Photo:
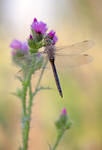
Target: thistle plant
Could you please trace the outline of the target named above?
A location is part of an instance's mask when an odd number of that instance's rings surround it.
[[[72,123],[70,120],[68,115],[67,112],[66,108],[63,108],[63,109],[58,119],[55,123],[56,128],[57,132],[57,135],[56,140],[53,146],[51,146],[49,145],[50,150],[56,150],[56,149],[58,146],[62,138],[67,130],[71,128],[69,127],[71,127]]]
[[[58,39],[56,35],[55,31],[51,30],[51,31],[47,33],[48,28],[47,27],[46,23],[45,23],[41,21],[39,22],[35,17],[31,26],[31,32],[29,37],[27,41],[26,42],[22,42],[16,39],[11,42],[10,46],[12,49],[11,53],[12,55],[12,60],[19,68],[19,72],[22,72],[22,75],[17,75],[18,80],[21,82],[21,88],[17,88],[17,90],[14,94],[21,99],[22,107],[22,120],[21,118],[22,126],[22,146],[18,149],[21,150],[28,150],[28,141],[29,137],[30,125],[31,119],[32,107],[34,100],[35,97],[38,92],[42,90],[48,89],[48,87],[44,87],[40,86],[40,83],[42,79],[46,65],[47,65],[48,60],[43,57],[39,51],[40,48],[45,47],[50,44],[51,45],[55,45]],[[49,146],[50,150],[55,150],[58,145],[61,138],[66,130],[70,127],[70,123],[68,121],[67,113],[65,109],[64,109],[61,114],[59,119],[56,123],[56,126],[58,133],[57,139],[54,145],[55,146]],[[31,82],[32,80],[32,75],[34,75],[38,70],[42,70],[40,72],[39,78],[35,87],[34,90],[33,90]]]

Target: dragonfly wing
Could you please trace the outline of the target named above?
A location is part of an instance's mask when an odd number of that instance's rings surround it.
[[[55,59],[55,63],[60,67],[60,63],[62,66],[61,68],[65,69],[64,68],[66,69],[67,68],[72,68],[86,64],[90,63],[93,59],[93,57],[89,55],[85,54],[75,55],[66,55],[62,54],[64,55],[56,55]]]
[[[56,52],[60,52],[61,49],[61,53],[70,54],[74,55],[75,54],[79,54],[91,48],[92,46],[93,48],[94,42],[90,40],[87,40],[77,43],[71,45],[58,48],[56,48]]]
[[[35,53],[31,55],[27,54],[29,55],[22,56],[15,58],[15,62],[19,64],[17,65],[24,66],[25,65],[29,67],[33,65],[31,64],[34,64],[34,60],[37,59],[35,58],[40,59],[40,57],[43,57],[45,60],[45,56],[46,57],[44,53],[40,52],[36,53]]]
[[[35,53],[32,55],[28,55],[20,57],[14,58],[17,60],[15,60],[17,64],[18,62],[19,67],[20,65],[22,69],[23,67],[24,71],[26,68],[26,72],[30,72],[29,71],[30,68],[35,66],[38,61],[39,61],[39,60],[41,56],[43,60],[42,64],[42,67],[37,70],[37,73],[39,69],[39,73],[41,68],[47,69],[49,67],[44,67],[44,63],[46,60],[47,59],[48,59],[46,55],[42,53]],[[22,76],[23,72],[23,70],[21,69],[16,73]],[[36,60],[37,58],[37,62]]]

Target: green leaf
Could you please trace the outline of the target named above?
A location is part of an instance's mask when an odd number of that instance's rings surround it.
[[[16,95],[21,98],[22,98],[22,89],[18,88],[16,91]]]

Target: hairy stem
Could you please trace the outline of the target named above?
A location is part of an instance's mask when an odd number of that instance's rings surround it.
[[[27,92],[27,88],[29,88],[29,96],[28,107],[26,109],[26,113],[24,113],[23,120],[23,134],[22,132],[23,136],[23,150],[27,150],[28,148],[28,144],[29,132],[30,128],[31,114],[32,104],[35,96],[39,90],[38,90],[41,80],[43,76],[44,72],[45,69],[44,69],[47,64],[48,60],[46,60],[45,64],[44,62],[44,67],[43,67],[39,77],[39,79],[36,85],[34,92],[32,92],[31,84],[31,80],[32,74],[35,72],[31,70],[30,71],[28,77],[27,83],[26,86],[26,94]],[[25,98],[26,100],[26,95]],[[23,102],[25,102],[24,100]]]
[[[56,150],[56,149],[58,146],[64,134],[65,130],[64,130],[58,134],[56,141],[54,145],[51,149],[52,150]]]

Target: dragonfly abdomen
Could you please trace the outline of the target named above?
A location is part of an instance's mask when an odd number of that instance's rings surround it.
[[[52,68],[55,80],[57,88],[58,88],[59,93],[62,98],[63,96],[63,95],[60,83],[59,79],[56,68],[54,61],[54,59],[50,59],[50,61]]]

